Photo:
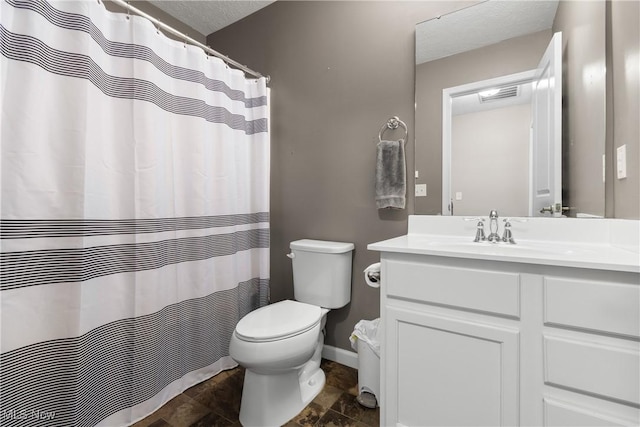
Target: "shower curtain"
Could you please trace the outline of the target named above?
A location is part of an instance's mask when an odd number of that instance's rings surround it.
[[[267,302],[269,274],[269,160],[268,97],[265,79],[251,80],[195,47],[168,39],[144,18],[108,12],[98,0],[51,2],[35,0],[1,0],[0,136],[1,238],[0,305],[0,425],[4,426],[122,426],[141,419],[190,386],[235,365],[228,352],[229,339],[239,318]]]

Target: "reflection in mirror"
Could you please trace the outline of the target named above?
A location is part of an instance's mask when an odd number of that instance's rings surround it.
[[[450,165],[450,171],[443,167],[443,214],[470,216],[496,209],[503,216],[530,216],[529,191],[521,191],[529,188],[530,139],[532,114],[531,109],[531,99],[533,73],[520,73],[503,79],[493,79],[447,89],[444,94],[449,100],[450,110],[442,113],[451,118],[450,123],[442,125],[450,128],[443,133],[443,165]],[[443,100],[445,107],[448,101]]]
[[[443,90],[443,174],[442,178],[443,198],[443,215],[474,215],[497,209],[504,216],[561,216],[563,212],[562,201],[562,158],[561,144],[562,98],[561,33],[556,33],[552,39],[540,61],[536,70],[496,78]],[[456,114],[460,100],[466,100],[463,114]],[[471,197],[464,199],[463,186]],[[505,159],[498,163],[492,159]],[[487,163],[478,160],[489,158]]]
[[[453,145],[448,163],[443,145],[443,123],[464,121],[457,116],[443,117],[443,91],[477,82],[536,69],[555,31],[563,31],[563,108],[562,197],[564,204],[576,209],[563,213],[572,217],[579,214],[604,215],[604,188],[602,166],[605,147],[605,82],[604,75],[605,53],[605,15],[604,2],[511,1],[507,2],[489,0],[435,19],[418,24],[416,28],[416,159],[417,183],[428,183],[428,197],[415,198],[416,214],[449,214],[445,200],[452,201],[454,215],[486,215],[489,209],[504,205],[504,215],[531,215],[528,159],[518,157],[505,146],[492,153],[479,139],[490,139],[495,143],[516,138],[498,132],[505,126],[514,132],[514,119],[500,118],[489,125],[488,111],[485,118],[467,122],[465,131],[473,146]],[[586,119],[580,129],[581,141],[572,140],[572,135],[576,135],[575,122]],[[447,169],[451,169],[453,186],[446,188],[448,184],[442,178]],[[529,143],[519,142],[518,148],[530,150]],[[478,172],[469,174],[470,166],[479,168]],[[586,88],[584,80],[585,71],[589,76]],[[483,123],[483,137],[477,123]]]

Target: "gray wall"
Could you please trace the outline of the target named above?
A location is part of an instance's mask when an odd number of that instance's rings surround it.
[[[551,29],[515,38],[496,44],[421,64],[416,67],[416,117],[420,117],[416,124],[416,168],[421,176],[416,183],[426,183],[428,196],[416,198],[416,212],[422,214],[441,214],[442,207],[442,89],[530,70],[536,68],[552,36]]]
[[[615,0],[611,1],[581,2],[562,1],[559,6],[553,29],[563,32],[563,91],[563,148],[566,159],[563,177],[563,187],[572,189],[564,194],[569,206],[576,207],[577,211],[594,213],[603,212],[607,217],[640,219],[640,178],[639,174],[640,156],[639,106],[640,92],[640,54],[639,50],[640,2]],[[616,147],[627,144],[627,178],[618,180],[616,176]],[[606,155],[606,182],[603,187],[601,168],[603,151]],[[606,86],[598,81],[598,71],[606,65]],[[591,64],[593,72],[585,73],[575,65],[582,63]]]
[[[605,152],[605,18],[605,1],[580,2],[561,1],[554,21],[553,32],[562,31],[563,62],[563,204],[575,208],[569,212],[572,217],[578,212],[603,216],[605,212],[605,188],[602,177],[602,156]]]
[[[612,45],[610,63],[612,69],[611,93],[612,115],[606,125],[613,130],[608,141],[607,153],[610,157],[609,163],[612,172],[608,177],[612,182],[611,186],[613,213],[617,218],[640,219],[640,94],[640,1],[610,1],[610,20],[608,24]],[[615,150],[622,145],[626,145],[627,155],[627,178],[618,181],[615,175]]]
[[[366,249],[367,244],[406,233],[407,215],[413,211],[413,181],[409,180],[407,209],[377,211],[374,201],[375,146],[380,128],[389,117],[397,115],[414,130],[414,28],[416,23],[464,6],[464,2],[279,1],[210,36],[207,44],[260,72],[271,76],[272,101],[271,214],[271,282],[272,302],[293,297],[292,273],[289,259],[285,257],[290,241],[303,238],[348,241],[356,244],[353,266],[352,302],[347,307],[330,312],[328,318],[326,344],[350,350],[348,338],[358,320],[379,317],[379,291],[366,286],[361,272],[368,264],[379,261],[379,254]],[[413,144],[407,143],[407,174],[412,177],[414,149]],[[385,133],[386,138],[401,135]]]

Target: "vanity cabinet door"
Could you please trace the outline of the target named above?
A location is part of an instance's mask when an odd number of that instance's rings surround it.
[[[518,361],[519,331],[513,328],[468,321],[464,319],[398,307],[387,306],[385,320],[386,344],[383,360],[386,379],[386,418],[382,424],[389,426],[440,426],[453,425],[494,426],[519,424],[518,397],[519,384]]]

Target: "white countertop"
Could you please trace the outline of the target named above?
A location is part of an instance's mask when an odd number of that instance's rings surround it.
[[[368,245],[368,249],[376,251],[486,260],[629,272],[640,273],[640,253],[637,242],[639,229],[638,221],[620,220],[560,219],[551,219],[555,222],[532,219],[522,224],[511,224],[517,244],[504,243],[472,242],[475,235],[475,223],[469,224],[459,217],[419,216],[411,216],[409,223],[409,234]],[[530,239],[542,225],[546,233],[539,233],[544,239]],[[553,224],[554,234],[551,239],[548,232],[549,224]]]

